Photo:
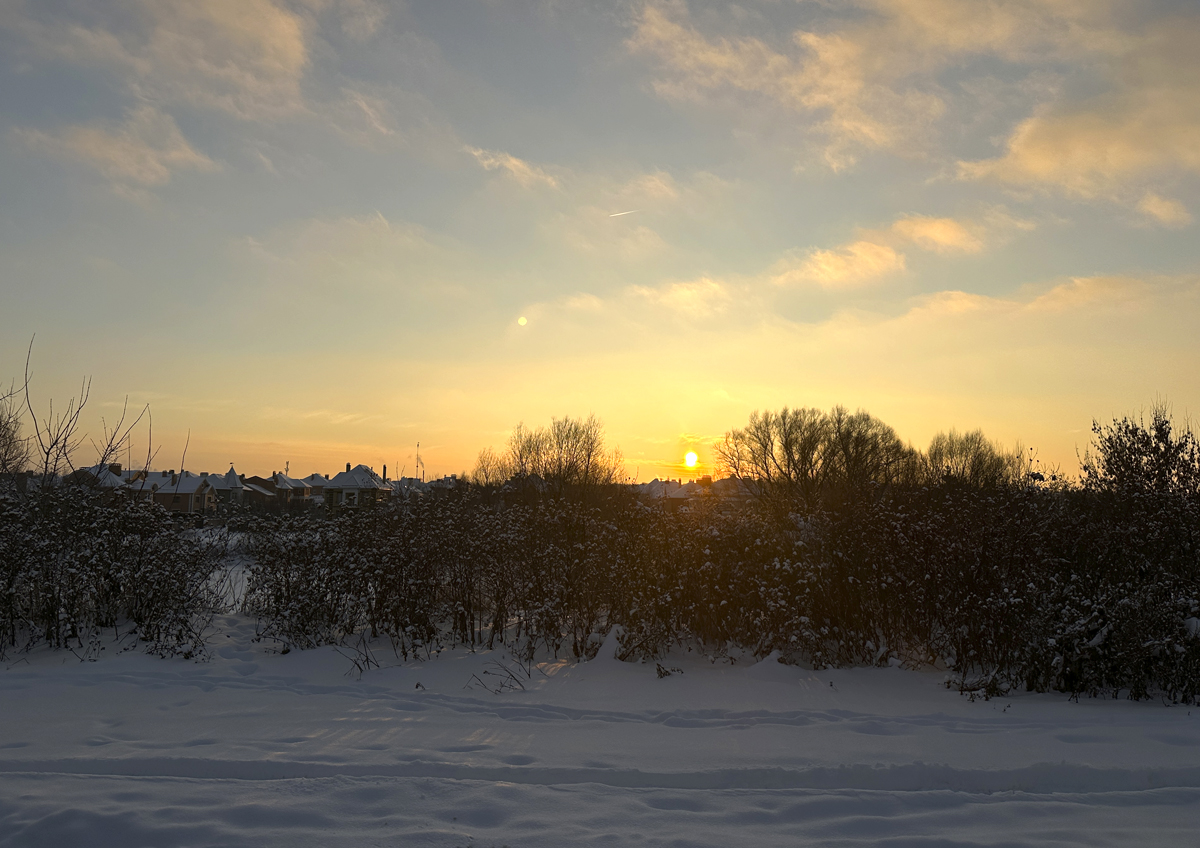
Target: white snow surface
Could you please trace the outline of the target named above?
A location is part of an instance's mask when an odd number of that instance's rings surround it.
[[[382,644],[374,649],[381,666],[358,675],[345,648],[277,653],[253,640],[254,623],[234,616],[221,620],[209,662],[154,658],[130,651],[83,663],[69,653],[46,651],[8,659],[0,672],[0,846],[485,846],[835,846],[1200,845],[1200,708],[1026,693],[975,703],[944,686],[944,673],[885,668],[812,671],[768,659],[714,662],[684,651],[662,659],[663,668],[681,670],[659,679],[654,663],[622,663],[613,658],[611,637],[594,662],[542,661],[525,673],[504,651],[447,650],[432,660],[401,662]],[[507,677],[506,668],[526,688],[493,692]]]

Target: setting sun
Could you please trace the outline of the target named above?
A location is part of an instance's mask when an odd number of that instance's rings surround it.
[[[685,464],[688,468],[692,468],[696,467],[698,460],[697,453],[689,451],[685,456]]]

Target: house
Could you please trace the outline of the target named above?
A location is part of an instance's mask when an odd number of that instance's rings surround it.
[[[277,497],[285,497],[284,504],[289,505],[306,506],[310,504],[312,499],[312,488],[308,482],[302,479],[292,478],[281,472],[274,472],[272,476]]]
[[[351,508],[385,501],[392,493],[392,488],[369,467],[361,464],[352,468],[348,462],[346,470],[336,475],[325,484],[323,491],[324,502],[327,509]]]
[[[668,511],[675,512],[688,508],[701,500],[712,496],[711,488],[712,484],[711,478],[703,478],[699,481],[690,481],[667,493],[660,502]]]
[[[430,490],[430,484],[422,482],[419,478],[409,477],[401,477],[388,483],[396,497],[403,498],[410,496],[418,497],[426,495]]]
[[[631,488],[634,494],[641,500],[648,503],[660,503],[661,499],[680,488],[682,483],[676,480],[656,478],[646,483],[633,484]]]
[[[192,514],[208,512],[215,508],[216,498],[213,486],[208,482],[208,478],[186,471],[171,471],[151,472],[142,478],[127,484],[124,490],[137,498],[153,501],[168,511]]]
[[[277,501],[275,492],[261,485],[255,484],[254,479],[263,480],[263,478],[246,478],[243,474],[241,480],[243,487],[243,503],[270,509],[276,508]]]
[[[244,487],[238,474],[231,465],[230,470],[223,475],[203,473],[201,476],[206,478],[213,489],[217,504],[228,504],[241,503],[243,499]]]
[[[300,480],[310,488],[312,501],[315,503],[323,503],[324,490],[329,481],[328,475],[322,475],[318,473],[314,473]]]
[[[122,472],[122,467],[118,462],[109,464],[99,464],[77,470],[65,476],[64,482],[70,485],[81,485],[85,487],[109,491],[114,491],[126,485],[127,481]]]

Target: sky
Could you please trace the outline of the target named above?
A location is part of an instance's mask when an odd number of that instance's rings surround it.
[[[419,443],[428,476],[469,470],[482,447],[502,447],[514,426],[594,413],[638,480],[681,475],[688,449],[711,471],[713,441],[760,409],[843,406],[869,410],[920,449],[939,431],[980,429],[1005,446],[1020,441],[1044,463],[1074,473],[1093,424],[1169,402],[1179,419],[1200,409],[1200,7],[1182,0],[747,0],[743,3],[570,0],[0,0],[0,378],[20,379],[32,340],[32,397],[39,414],[62,407],[92,377],[83,425],[93,439],[128,406],[152,410],[132,436],[131,462],[203,471],[334,473],[350,461],[412,475]]]

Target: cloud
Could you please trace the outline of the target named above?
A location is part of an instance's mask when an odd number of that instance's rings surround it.
[[[890,246],[867,240],[859,240],[834,250],[816,249],[809,252],[798,261],[786,261],[777,266],[771,282],[781,286],[804,284],[814,284],[826,289],[842,289],[862,286],[905,270],[905,256]]]
[[[1187,208],[1179,201],[1163,197],[1151,191],[1147,191],[1138,204],[1138,210],[1162,224],[1169,227],[1182,227],[1191,223],[1193,219]]]
[[[654,91],[666,99],[727,105],[733,93],[739,108],[745,108],[746,93],[756,96],[772,111],[782,106],[800,119],[795,126],[800,132],[824,137],[823,158],[835,171],[852,165],[861,151],[884,150],[916,158],[932,153],[935,128],[956,93],[944,86],[939,74],[974,57],[996,57],[1014,65],[1044,66],[1098,55],[1110,60],[1128,41],[1103,3],[948,0],[862,0],[839,7],[826,3],[808,16],[811,28],[792,31],[789,45],[748,34],[707,36],[690,20],[686,4],[678,2],[645,5],[641,10],[627,48],[657,61]],[[711,30],[714,14],[703,15]]]
[[[60,18],[44,24],[25,17],[17,26],[38,52],[86,65],[97,65],[115,70],[135,95],[158,101],[181,102],[219,109],[245,119],[269,119],[304,111],[300,83],[310,60],[307,39],[308,21],[302,16],[269,0],[135,0],[129,16],[112,16],[114,26],[87,26]]]
[[[732,299],[728,284],[706,277],[693,281],[675,283],[659,288],[653,288],[637,286],[631,287],[630,292],[653,303],[663,306],[686,317],[694,319],[714,316],[724,312]]]
[[[543,170],[523,160],[504,152],[483,150],[483,149],[467,146],[466,149],[486,171],[501,170],[525,188],[531,188],[539,184],[555,188],[559,186],[558,180]]]
[[[778,52],[759,39],[751,37],[710,39],[657,6],[644,7],[628,46],[632,51],[656,56],[665,75],[654,82],[655,92],[667,99],[699,101],[724,90],[755,94],[802,114],[820,116],[817,131],[828,139],[823,155],[835,171],[854,163],[855,148],[903,148],[924,125],[936,119],[945,108],[939,96],[910,87],[895,87],[875,81],[868,73],[862,42],[840,35],[798,31],[793,36],[794,56]]]
[[[971,180],[988,180],[1012,186],[1052,190],[1083,199],[1100,199],[1138,206],[1143,212],[1169,226],[1181,226],[1187,213],[1177,203],[1145,194],[1145,183],[1173,174],[1186,173],[1200,174],[1200,56],[1194,48],[1200,37],[1200,18],[1186,18],[1156,24],[1130,40],[1120,57],[1096,75],[1105,85],[1101,93],[1082,101],[1062,101],[1046,105],[1018,124],[1006,141],[1003,153],[992,159],[959,162],[959,177]]]
[[[905,240],[913,243],[922,249],[939,253],[957,252],[976,253],[983,249],[984,243],[977,231],[977,227],[969,227],[952,218],[937,218],[918,215],[911,215],[895,221],[891,229],[896,235]]]
[[[211,159],[195,150],[184,137],[172,117],[150,106],[143,106],[130,112],[124,122],[116,125],[101,123],[70,126],[54,134],[26,129],[16,131],[30,147],[85,162],[95,168],[117,188],[144,188],[165,185],[170,179],[173,172],[185,169],[213,172],[219,168]]]

